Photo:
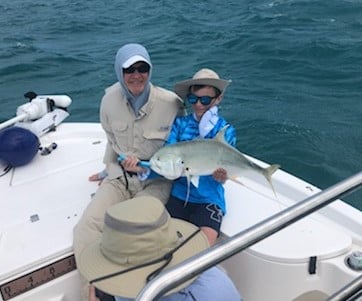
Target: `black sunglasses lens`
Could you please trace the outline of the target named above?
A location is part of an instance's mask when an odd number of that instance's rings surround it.
[[[140,66],[137,68],[135,68],[139,71],[137,72],[144,73],[148,73],[150,69],[150,66],[148,64],[144,64]]]
[[[188,95],[187,97],[188,101],[190,104],[194,104],[198,101],[198,97],[194,95]]]
[[[192,94],[188,94],[190,95],[187,95],[187,99],[190,104],[196,104],[199,99],[201,103],[201,104],[207,106],[205,105],[209,105],[215,97],[205,96],[198,97],[198,96]]]
[[[205,105],[209,105],[211,102],[213,98],[212,98],[209,96],[204,96],[200,97],[200,100],[201,104]]]
[[[132,66],[128,68],[123,68],[123,73],[131,74],[131,73],[135,72],[134,66],[133,68]]]

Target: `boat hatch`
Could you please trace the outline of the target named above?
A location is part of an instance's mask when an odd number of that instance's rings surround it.
[[[265,259],[279,262],[296,263],[300,263],[309,262],[310,258],[315,256],[319,259],[326,259],[336,257],[349,251],[352,247],[352,240],[351,236],[330,224],[323,223],[317,212],[304,218],[264,240],[249,248],[248,252]],[[223,234],[230,237],[250,227],[276,213],[277,213],[291,205],[291,200],[283,199],[281,195],[278,202],[268,191],[269,187],[258,187],[252,190],[248,187],[255,184],[246,182],[246,187],[239,187],[234,183],[227,183],[227,213],[223,221],[221,230]],[[257,190],[261,192],[257,198],[255,193]],[[238,190],[238,195],[234,192]]]
[[[350,236],[336,229],[332,229],[321,223],[310,218],[304,218],[296,223],[278,232],[249,249],[251,253],[269,260],[280,262],[296,263],[309,262],[311,257],[316,257],[320,260],[336,257],[349,251],[352,247],[352,240]]]

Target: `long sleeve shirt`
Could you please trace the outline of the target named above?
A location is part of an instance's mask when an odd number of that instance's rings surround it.
[[[218,267],[213,267],[199,275],[191,284],[177,292],[160,298],[159,301],[218,301],[222,300],[231,301],[242,301],[241,297],[239,293],[230,278],[222,271]],[[133,299],[115,296],[115,301],[132,301]]]
[[[168,136],[175,117],[183,109],[183,104],[176,94],[172,92],[156,86],[151,85],[149,98],[146,104],[141,108],[138,116],[135,115],[133,109],[129,104],[124,93],[121,88],[118,82],[107,89],[101,103],[100,114],[100,120],[107,137],[107,144],[104,159],[108,176],[113,179],[123,175],[123,172],[117,160],[119,154],[129,155],[133,155],[143,160],[148,160],[159,148],[163,146]]]
[[[225,215],[226,209],[224,193],[224,188],[222,184],[214,179],[212,175],[208,176],[200,176],[198,187],[195,187],[191,182],[189,188],[189,196],[187,200],[188,202],[199,203],[212,203],[218,205]],[[199,122],[195,119],[193,114],[189,114],[189,115],[176,118],[167,141],[166,144],[171,144],[183,141],[187,141],[200,138],[199,126]],[[188,185],[186,177],[180,177],[174,181],[172,188],[171,195],[185,201],[188,193]],[[208,134],[203,139],[209,139],[214,138],[221,129],[225,127],[228,123],[225,119],[219,116],[218,121]],[[225,133],[225,139],[230,145],[235,146],[236,144],[236,135],[235,128],[229,125]]]

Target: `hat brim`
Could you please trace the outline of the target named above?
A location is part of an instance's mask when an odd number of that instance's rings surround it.
[[[156,270],[166,262],[162,262],[135,270],[100,281],[94,282],[93,285],[102,291],[115,296],[120,296],[134,299],[137,295],[146,284],[146,280],[147,276]],[[103,254],[100,249],[100,238],[85,248],[81,254],[77,263],[80,273],[89,281],[94,279],[130,268],[133,266],[128,264],[122,265],[108,260]],[[173,254],[173,258],[165,270],[206,249],[209,245],[206,237],[201,231]],[[181,233],[184,239],[188,237],[198,229],[195,225],[181,220],[172,218],[170,222],[173,230]],[[193,278],[168,292],[168,294],[177,291],[191,283]]]
[[[189,92],[189,90],[190,86],[197,85],[205,85],[214,87],[220,90],[221,94],[223,94],[227,86],[230,84],[231,80],[227,80],[211,78],[204,78],[200,79],[192,79],[186,80],[176,83],[174,89],[175,93],[181,97],[184,100]]]
[[[151,63],[144,57],[140,55],[134,55],[129,58],[123,63],[122,68],[129,68],[129,67],[137,62],[144,62],[151,66]]]

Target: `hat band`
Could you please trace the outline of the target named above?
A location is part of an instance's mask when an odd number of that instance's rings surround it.
[[[148,223],[137,224],[124,221],[117,219],[106,213],[104,222],[105,224],[106,225],[114,230],[125,233],[130,234],[141,234],[149,232],[153,230],[158,229],[162,226],[168,222],[169,216],[168,212],[164,209],[163,211],[159,218],[151,223],[146,224]]]
[[[199,227],[196,231],[195,231],[188,237],[183,241],[176,247],[159,258],[154,260],[149,261],[142,264],[138,265],[113,273],[103,276],[94,279],[89,281],[90,284],[108,279],[117,276],[148,266],[164,261],[166,261],[163,265],[152,272],[146,277],[147,282],[151,280],[159,274],[171,261],[173,257],[173,254],[178,250],[190,240],[198,234],[201,230]]]

